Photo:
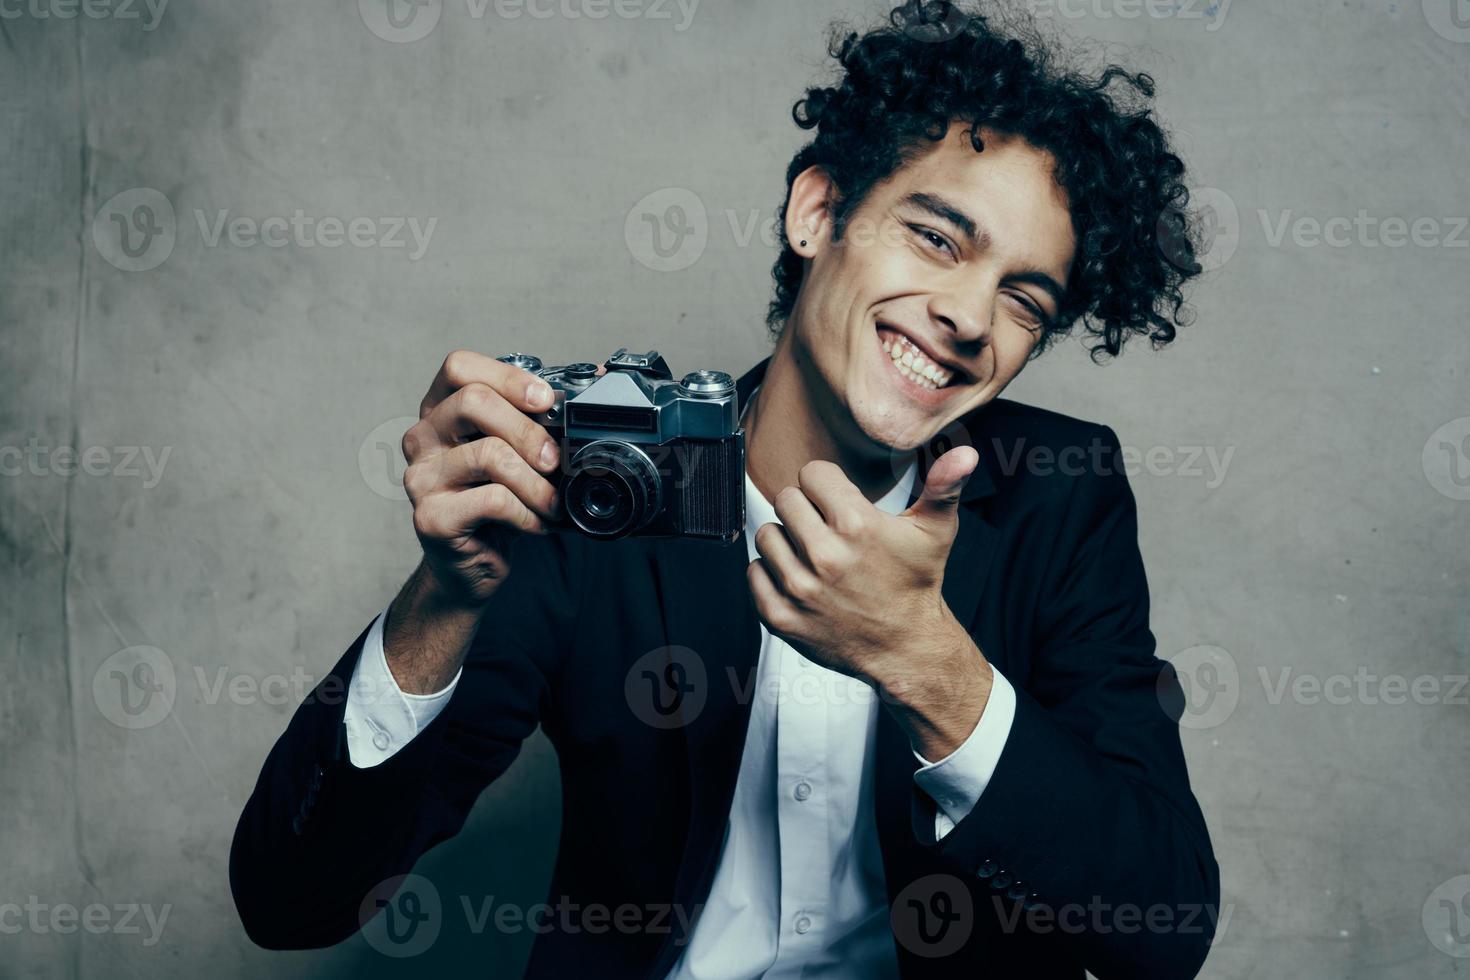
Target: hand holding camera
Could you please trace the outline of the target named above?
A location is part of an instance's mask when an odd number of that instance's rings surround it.
[[[734,541],[744,526],[744,440],[733,379],[720,371],[696,371],[676,382],[657,351],[635,356],[620,348],[602,367],[586,362],[544,368],[539,358],[517,353],[496,358],[465,351],[449,354],[420,406],[420,419],[403,437],[403,451],[409,465],[403,482],[414,507],[414,525],[436,588],[451,605],[483,605],[509,573],[509,545],[519,533],[544,533],[552,526],[567,526],[595,539],[677,535]]]
[[[548,477],[559,469],[560,451],[555,439],[530,417],[553,406],[555,399],[549,384],[523,369],[485,355],[458,350],[446,358],[420,406],[420,420],[405,433],[401,447],[408,464],[403,483],[412,503],[414,527],[435,583],[450,602],[474,607],[488,599],[509,572],[510,542],[520,533],[543,533],[557,506],[556,488]]]

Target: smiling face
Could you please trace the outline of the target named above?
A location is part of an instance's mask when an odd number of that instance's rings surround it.
[[[807,260],[805,278],[782,343],[787,344],[829,431],[861,455],[917,449],[957,419],[994,399],[1022,370],[1048,321],[1058,313],[1076,242],[1066,198],[1051,174],[1052,157],[1021,139],[983,130],[984,152],[974,152],[966,124],[954,124],[945,138],[874,187],[850,218],[841,241],[834,242],[826,202],[833,186],[824,171],[812,167],[793,182],[785,227],[793,248]]]

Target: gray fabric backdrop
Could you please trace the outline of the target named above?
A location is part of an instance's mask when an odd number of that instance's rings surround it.
[[[540,738],[478,807],[468,832],[423,860],[445,908],[438,940],[416,960],[390,961],[358,937],[331,951],[277,956],[253,949],[235,919],[225,875],[230,834],[265,754],[301,696],[390,597],[417,555],[405,504],[395,496],[396,439],[448,349],[537,349],[552,359],[599,358],[621,343],[664,350],[676,369],[744,369],[769,350],[762,322],[773,250],[764,238],[800,137],[788,113],[802,86],[826,74],[822,31],[835,15],[867,19],[890,5],[852,0],[423,1],[390,20],[383,2],[7,0],[0,4],[0,550],[0,976],[403,976],[468,960],[495,976],[517,975],[531,934],[495,925],[494,910],[541,900],[554,850],[559,797],[552,754]],[[1160,648],[1193,684],[1184,742],[1221,861],[1227,922],[1205,975],[1423,978],[1470,968],[1470,857],[1470,708],[1462,681],[1470,667],[1470,411],[1467,312],[1470,11],[1464,0],[1157,3],[1147,0],[1035,0],[1042,20],[1156,73],[1162,105],[1216,220],[1195,323],[1173,349],[1096,367],[1070,342],[1030,366],[1008,395],[1112,425],[1131,450]]]

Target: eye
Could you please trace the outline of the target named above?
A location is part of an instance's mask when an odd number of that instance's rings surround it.
[[[1044,326],[1047,320],[1047,316],[1037,303],[1024,293],[1015,292],[1007,294],[1021,309],[1024,316],[1035,326],[1039,327]]]
[[[954,247],[942,234],[931,228],[920,225],[910,225],[911,229],[925,241],[931,247],[945,252],[952,256],[956,254]]]

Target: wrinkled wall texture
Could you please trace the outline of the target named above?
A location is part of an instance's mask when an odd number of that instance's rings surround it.
[[[492,976],[517,976],[530,933],[474,924],[482,908],[539,902],[548,881],[559,801],[553,754],[539,737],[479,806],[466,833],[423,859],[447,909],[438,942],[415,960],[388,960],[358,936],[331,951],[274,955],[254,949],[236,922],[224,870],[231,832],[265,755],[301,695],[387,601],[416,560],[406,505],[393,494],[395,441],[448,349],[536,349],[552,359],[599,358],[621,343],[664,350],[675,368],[744,369],[769,350],[762,322],[773,250],[762,238],[801,136],[788,114],[803,85],[824,76],[823,29],[834,16],[868,19],[886,5],[848,0],[503,4],[431,0],[389,21],[382,0],[331,3],[8,0],[0,6],[0,446],[0,739],[1,975],[101,977],[410,975],[470,960]],[[1463,0],[1145,4],[1144,0],[1037,0],[1041,18],[1157,75],[1162,108],[1217,220],[1196,322],[1167,353],[1140,348],[1101,368],[1068,343],[1030,366],[1008,395],[1110,424],[1140,456],[1134,477],[1160,647],[1194,685],[1184,741],[1222,865],[1228,920],[1206,975],[1429,978],[1464,971],[1470,886],[1470,707],[1454,679],[1470,670],[1470,332],[1466,328],[1470,187],[1470,9]]]

